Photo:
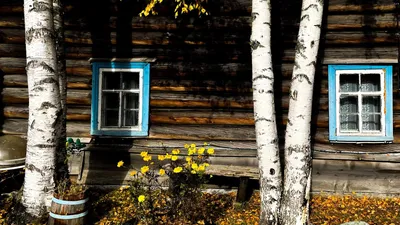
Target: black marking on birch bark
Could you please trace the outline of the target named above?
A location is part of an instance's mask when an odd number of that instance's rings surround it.
[[[275,173],[275,171],[272,167],[270,170],[270,175],[274,175]]]
[[[311,41],[310,46],[312,49],[314,47],[315,43],[314,41]]]
[[[272,71],[272,68],[270,67],[266,68],[263,68],[261,71],[263,72]]]
[[[40,67],[47,71],[47,72],[51,73],[55,73],[55,70],[47,64],[45,62],[36,60],[32,60],[27,63],[27,71],[28,69],[28,68],[32,68],[32,69],[36,68],[40,68]]]
[[[313,61],[308,64],[306,65],[309,66],[313,65],[315,67],[316,65],[316,61]]]
[[[46,174],[43,172],[43,171],[32,164],[27,164],[26,163],[25,168],[30,171],[35,171],[39,173],[43,176]]]
[[[269,122],[273,122],[274,121],[266,118],[258,118],[254,121],[256,122],[263,121]]]
[[[30,28],[30,29],[26,31],[26,39],[27,43],[31,43],[31,41],[35,38],[40,38],[42,41],[46,39],[54,39],[53,31],[46,28]]]
[[[39,91],[39,92],[44,90],[44,88],[39,86],[37,86],[32,89],[30,90],[33,91]],[[33,95],[36,96],[38,95]]]
[[[260,13],[254,12],[251,14],[252,22],[256,19],[259,14]]]
[[[58,81],[51,77],[49,77],[44,79],[43,79],[38,82],[35,83],[35,85],[51,84],[58,84]]]
[[[50,5],[43,2],[38,1],[34,1],[32,5],[32,7],[33,8],[29,9],[29,12],[33,11],[36,12],[45,12],[52,9],[52,7]]]
[[[295,101],[297,101],[297,97],[298,93],[297,90],[291,91],[293,90],[290,90],[289,95],[289,97]]]
[[[274,138],[276,139],[271,140],[270,144],[273,144],[278,143],[279,139],[278,138]]]
[[[52,123],[51,127],[53,128],[57,128],[55,127],[59,124],[61,124],[62,116],[62,110],[58,110],[56,113],[56,120]]]
[[[30,125],[30,129],[33,129],[35,124],[35,120],[34,119]]]
[[[292,81],[296,80],[296,78],[299,82],[303,82],[304,80],[307,81],[308,84],[312,85],[312,83],[306,74],[299,74],[295,75],[292,79]]]
[[[256,77],[252,79],[253,82],[259,79],[264,79],[273,80],[273,77],[271,77],[264,75],[258,75],[260,76],[256,76]]]
[[[256,40],[251,40],[250,42],[251,50],[253,51],[260,47],[264,47],[264,46],[260,44],[260,42]]]
[[[49,102],[43,102],[38,110],[40,110],[52,108],[58,108],[56,106]]]
[[[288,125],[292,126],[293,125],[290,119],[288,119],[287,122]]]
[[[313,25],[316,27],[320,29],[321,29],[321,25],[319,24],[315,24],[317,25]]]
[[[303,21],[303,19],[308,19],[306,20],[310,21],[309,16],[308,14],[304,15],[303,15],[300,20],[301,21]]]
[[[271,23],[269,22],[263,22],[263,24],[268,25],[270,27],[271,27]]]
[[[296,54],[299,54],[302,58],[306,59],[307,57],[308,56],[304,55],[303,51],[305,51],[306,47],[303,42],[305,42],[302,39],[300,40],[298,40],[295,48]]]
[[[57,146],[53,144],[35,144],[37,145],[33,145],[33,147],[45,149],[55,148]]]
[[[305,11],[309,9],[314,8],[317,10],[315,11],[320,11],[318,9],[318,5],[314,4],[312,4],[310,5],[303,10],[301,11]]]
[[[298,115],[297,118],[301,118],[304,119],[305,118],[304,115]]]

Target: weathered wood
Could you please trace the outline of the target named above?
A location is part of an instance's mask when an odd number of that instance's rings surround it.
[[[91,89],[91,77],[87,76],[75,76],[71,75],[67,77],[67,87],[70,89]],[[26,74],[12,74],[10,75],[4,75],[3,78],[3,87],[27,87],[27,78]]]
[[[249,29],[251,20],[250,16],[244,16],[232,17],[226,16],[216,17],[212,17],[208,20],[186,20],[181,18],[176,20],[168,17],[158,16],[151,17],[133,17],[132,22],[132,29],[147,29],[155,31],[163,30],[166,31],[171,31],[181,29],[199,30],[204,29],[216,30],[221,29],[232,29],[233,26],[236,30],[242,30]],[[326,26],[328,30],[349,29],[361,29],[367,26],[371,28],[384,29],[392,29],[396,28],[396,21],[393,13],[382,13],[384,14],[372,15],[328,15]],[[21,17],[7,17],[7,20],[0,20],[0,27],[17,28],[23,28],[23,21]],[[91,26],[86,21],[76,20],[69,20],[66,18],[65,24],[67,29],[72,28],[74,29]],[[283,24],[298,27],[298,21],[288,20],[283,19]],[[109,28],[116,29],[117,17],[111,17],[109,25]]]
[[[2,91],[2,99],[3,103],[9,104],[28,103],[28,93],[27,88],[4,88]],[[91,103],[91,91],[85,90],[71,90],[67,92],[67,104],[88,105],[92,104]]]
[[[19,119],[17,118],[27,119],[29,115],[29,113],[28,109],[26,105],[13,105],[11,106],[6,106],[3,108],[3,112],[4,118],[6,118]],[[71,107],[67,109],[67,120],[76,121],[90,121],[91,117],[91,111],[90,107],[81,107],[77,108],[75,107],[71,108]]]
[[[67,199],[61,198],[56,194],[54,194],[56,199],[63,200],[65,203],[62,204],[54,201],[52,201],[50,211],[51,212],[49,216],[48,223],[50,225],[84,225],[86,222],[86,218],[88,201],[87,196],[85,196],[83,192],[82,194],[77,194],[74,196],[69,196],[73,199]],[[72,215],[78,217],[73,219],[68,219],[54,218],[61,215],[61,217],[65,215]],[[82,200],[87,201],[79,204],[74,204],[70,201],[79,201]],[[55,213],[55,217],[51,216]]]

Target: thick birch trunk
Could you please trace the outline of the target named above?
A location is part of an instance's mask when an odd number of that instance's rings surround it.
[[[309,187],[307,184],[310,175],[311,159],[310,134],[310,127],[312,107],[313,88],[316,62],[319,44],[323,10],[323,0],[303,0],[299,32],[297,42],[295,57],[295,62],[291,85],[288,118],[285,141],[285,159],[284,182],[284,188],[282,201],[281,216],[281,225],[299,225],[306,224],[308,215],[308,202],[306,194]]]
[[[66,101],[67,94],[66,71],[65,59],[64,36],[64,31],[63,10],[61,0],[53,0],[53,15],[54,21],[55,43],[56,52],[57,60],[57,73],[59,80],[60,100],[61,112],[61,116],[58,124],[57,125],[57,130],[59,133],[59,140],[56,155],[57,160],[56,165],[56,175],[55,179],[56,183],[69,176],[67,160],[66,145],[65,147],[66,139],[66,116],[67,112]]]
[[[278,224],[278,220],[282,187],[282,182],[276,121],[273,85],[274,87],[274,76],[272,68],[271,43],[271,5],[269,0],[253,0],[252,5],[252,33],[251,37],[252,61],[254,113],[256,132],[257,147],[260,176],[260,187],[261,205],[260,224]]]
[[[26,208],[26,212],[34,216],[38,216],[45,211],[47,206],[50,206],[51,198],[54,188],[55,154],[58,140],[57,133],[55,129],[61,114],[59,100],[59,87],[57,75],[55,71],[56,67],[56,55],[54,43],[53,29],[52,0],[24,0],[25,27],[27,66],[26,66],[28,78],[29,102],[28,139],[27,146],[25,179],[22,202]]]

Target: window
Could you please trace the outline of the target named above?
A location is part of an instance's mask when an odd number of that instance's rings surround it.
[[[361,143],[376,142],[389,142],[393,141],[392,82],[392,66],[380,66],[376,65],[372,66],[364,65],[328,65],[329,95],[329,139],[333,142],[357,142]]]
[[[120,61],[116,60],[112,61],[96,61],[96,59],[92,59],[93,76],[92,87],[92,110],[91,135],[122,136],[148,136],[149,97],[149,63],[145,62]]]

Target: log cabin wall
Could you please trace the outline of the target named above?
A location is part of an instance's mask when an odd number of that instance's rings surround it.
[[[65,3],[65,33],[68,81],[68,121],[67,128],[69,137],[90,137],[91,69],[88,59],[92,57],[153,57],[157,59],[151,66],[150,123],[148,137],[140,139],[118,140],[98,140],[86,160],[84,178],[87,183],[113,184],[125,181],[126,171],[116,177],[115,164],[120,160],[134,162],[141,150],[157,150],[164,147],[171,148],[194,142],[200,144],[206,141],[216,148],[216,157],[212,158],[215,164],[256,165],[256,154],[251,85],[251,53],[249,48],[251,0],[213,1],[209,7],[211,16],[205,18],[187,17],[174,19],[165,8],[160,9],[160,15],[143,18],[137,16],[145,4],[132,1],[94,0],[72,0]],[[314,170],[313,191],[372,192],[391,194],[399,191],[394,182],[398,177],[389,172],[397,171],[397,164],[400,160],[396,150],[400,143],[400,107],[397,89],[397,74],[394,80],[394,144],[380,145],[330,144],[328,138],[328,96],[327,65],[338,63],[382,63],[395,65],[397,61],[397,37],[396,8],[392,0],[326,0],[320,48],[319,62],[316,75],[313,127]],[[27,79],[25,69],[25,55],[23,9],[23,0],[0,0],[0,65],[1,117],[0,133],[12,135],[25,135],[27,130],[28,104]],[[272,2],[273,55],[276,84],[276,98],[279,132],[283,136],[287,116],[288,96],[300,10],[300,1],[276,0]],[[366,170],[370,172],[368,184],[365,175]],[[371,184],[380,184],[379,188],[371,189]],[[105,143],[111,146],[110,141],[113,147],[113,155]]]

